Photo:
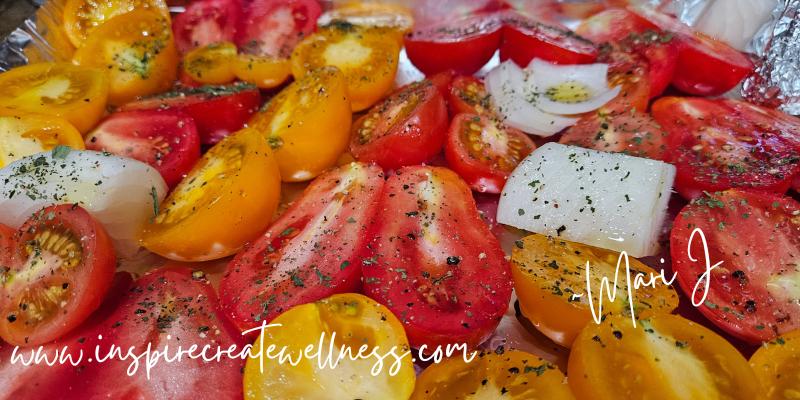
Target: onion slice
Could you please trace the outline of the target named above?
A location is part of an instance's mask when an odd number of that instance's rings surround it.
[[[621,92],[621,84],[610,90],[607,85],[607,77],[609,65],[600,63],[587,65],[569,65],[563,66],[555,65],[535,57],[528,66],[529,75],[526,82],[526,98],[542,111],[555,114],[578,114],[592,111],[597,109],[616,97]],[[578,102],[561,102],[550,99],[545,93],[555,87],[562,87],[570,85],[580,85],[582,91],[589,96],[589,100]]]

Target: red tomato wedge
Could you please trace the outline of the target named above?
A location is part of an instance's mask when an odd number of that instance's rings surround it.
[[[766,342],[781,334],[800,329],[797,281],[800,277],[800,203],[787,197],[734,191],[725,191],[693,200],[676,218],[672,232],[671,251],[674,269],[678,275],[678,281],[685,293],[695,293],[695,303],[699,303],[706,289],[708,295],[698,309],[715,324],[727,332],[752,344]],[[706,281],[707,264],[702,241],[698,234],[689,242],[693,230],[701,229],[707,242],[709,265],[721,264],[710,272],[710,280]],[[697,286],[702,276],[703,281]]]
[[[427,80],[421,83],[409,85],[371,108],[366,115],[354,122],[349,150],[355,159],[362,162],[375,163],[388,170],[393,170],[408,165],[422,164],[434,158],[442,150],[447,129],[448,119],[446,103],[437,85]]]
[[[191,117],[195,121],[201,144],[211,145],[217,143],[230,134],[243,128],[258,109],[261,95],[255,85],[247,84],[235,84],[230,86],[204,86],[200,88],[190,88],[179,90],[156,96],[144,98],[124,105],[119,110],[168,109],[181,112]]]
[[[557,64],[589,64],[595,62],[598,56],[597,50],[592,42],[560,27],[549,25],[513,12],[505,17],[500,48],[500,61],[510,59],[523,68],[527,66],[533,58],[539,58]]]
[[[281,217],[275,221],[263,235],[252,242],[231,261],[220,284],[220,294],[226,314],[242,331],[260,326],[264,320],[268,322],[294,306],[314,302],[338,293],[357,292],[361,285],[361,261],[359,257],[371,238],[367,235],[374,220],[384,181],[383,171],[377,165],[352,163],[334,169],[316,178],[312,183]]]
[[[537,147],[525,133],[514,128],[503,125],[485,116],[473,113],[457,114],[452,120],[448,133],[445,146],[445,156],[451,169],[462,177],[472,190],[488,193],[500,193],[512,171],[528,155]]]
[[[233,42],[237,26],[241,18],[242,10],[242,0],[201,0],[192,2],[187,6],[184,12],[177,15],[172,21],[172,25],[177,48],[180,54],[184,56],[196,48],[219,42]]]
[[[688,98],[664,97],[652,104],[652,111],[658,123],[666,131],[675,136],[668,143],[670,160],[677,168],[675,187],[677,192],[687,199],[699,198],[704,192],[712,193],[732,188],[769,193],[785,193],[791,185],[794,176],[800,167],[798,151],[777,135],[763,134],[759,126],[764,121],[736,112],[719,101],[702,98]]]
[[[364,258],[363,267],[365,292],[372,298],[388,307],[403,323],[411,345],[417,348],[425,345],[430,353],[438,346],[459,343],[474,348],[492,332],[508,309],[513,283],[509,264],[500,245],[491,233],[479,214],[469,188],[454,172],[442,167],[414,166],[404,168],[391,175],[385,184],[372,237],[377,238],[370,247],[375,253]]]
[[[171,110],[142,110],[140,111],[125,111],[112,114],[102,120],[85,138],[87,149],[108,152],[132,158],[149,164],[160,173],[170,188],[174,187],[191,169],[200,157],[200,144],[196,126],[193,119],[185,114]]]
[[[267,55],[288,58],[297,44],[316,30],[316,22],[322,13],[319,3],[313,0],[260,0],[252,2],[246,7],[245,14],[236,33],[236,43],[244,53],[263,56]]]
[[[655,120],[652,114],[646,113],[633,113],[628,110],[618,114],[601,115],[593,114],[583,117],[578,123],[567,129],[559,139],[559,143],[595,149],[600,151],[615,152],[646,158],[668,161],[668,140],[673,137],[678,137],[664,130]]]
[[[457,76],[452,81],[446,98],[449,111],[451,116],[463,113],[475,113],[481,115],[489,116],[493,114],[492,107],[489,100],[490,96],[486,90],[483,81],[472,76]]]
[[[111,240],[101,224],[82,208],[70,205],[53,205],[35,213],[23,226],[11,265],[0,271],[0,338],[11,344],[21,346],[36,346],[59,338],[78,326],[97,308],[110,287],[116,268],[116,256]]]
[[[502,22],[491,13],[476,12],[473,16],[417,27],[404,38],[405,48],[410,61],[420,70],[427,75],[436,74],[450,69],[459,75],[470,75],[476,72],[492,58],[500,43]]]

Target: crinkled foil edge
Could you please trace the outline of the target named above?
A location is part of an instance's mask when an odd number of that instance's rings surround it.
[[[74,48],[64,32],[63,27],[63,7],[66,0],[51,0],[42,5],[32,17],[27,20],[0,43],[0,73],[13,68],[38,62],[49,62],[70,60],[74,52]]]

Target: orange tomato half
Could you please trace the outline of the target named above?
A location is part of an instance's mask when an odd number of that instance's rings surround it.
[[[387,28],[391,30],[396,34],[398,42],[402,48],[403,42],[403,35],[411,31],[414,24],[413,12],[407,8],[396,4],[374,3],[363,3],[354,1],[345,4],[332,10],[326,12],[317,20],[318,25],[323,26],[336,22],[343,21],[355,25],[366,27],[376,27]]]
[[[288,79],[291,74],[291,64],[290,60],[282,57],[249,55],[247,54],[240,54],[232,59],[231,64],[231,68],[236,77],[242,81],[254,84],[261,89],[271,89],[280,85]]]
[[[769,400],[800,399],[800,329],[778,337],[762,345],[750,358],[750,365],[764,389]]]
[[[57,145],[65,145],[75,149],[85,149],[83,138],[79,132],[66,120],[56,116],[37,114],[25,114],[16,116],[0,116],[0,168],[23,157],[54,149]]]
[[[237,48],[233,43],[225,42],[217,42],[196,49],[187,54],[182,64],[183,70],[194,80],[203,84],[216,85],[220,85],[232,82],[236,77],[232,69],[232,61],[236,58],[237,52]]]
[[[110,19],[134,10],[149,10],[157,13],[168,20],[170,14],[165,0],[67,0],[64,6],[64,26],[68,37],[75,47],[79,48],[98,27]]]

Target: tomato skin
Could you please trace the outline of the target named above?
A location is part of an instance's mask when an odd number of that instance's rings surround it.
[[[361,285],[361,260],[356,258],[371,239],[367,236],[368,228],[376,213],[384,182],[383,170],[373,164],[354,163],[333,169],[317,178],[290,207],[287,211],[272,224],[264,234],[250,242],[229,264],[219,288],[223,306],[230,319],[242,331],[258,327],[264,321],[270,322],[279,315],[295,306],[317,301],[338,293],[357,292]],[[327,258],[311,248],[330,254]]]
[[[442,26],[417,27],[410,33],[405,35],[404,42],[407,55],[414,66],[427,75],[432,75],[451,69],[458,75],[470,75],[476,72],[491,59],[500,44],[502,24],[498,19],[486,14],[476,14],[475,16],[461,20],[447,22]]]
[[[437,86],[430,81],[417,86],[398,91],[383,102],[377,104],[354,123],[351,137],[349,150],[355,159],[362,162],[376,163],[387,170],[393,170],[404,166],[426,163],[440,153],[443,147],[447,128],[448,118],[445,100]],[[406,102],[418,99],[416,104],[412,110],[406,110]],[[393,114],[399,107],[403,107],[399,115]],[[370,135],[366,142],[363,135]],[[364,122],[370,122],[367,126]]]
[[[17,236],[18,232],[4,224],[0,223],[0,268],[11,267],[14,258],[13,256],[16,251]]]
[[[260,100],[260,93],[254,85],[246,84],[235,84],[228,86],[204,86],[200,88],[184,89],[160,95],[145,98],[123,105],[120,110],[168,109],[181,112],[193,118],[196,124],[201,144],[216,144],[232,133],[242,129],[257,110]]]
[[[652,114],[646,113],[624,111],[618,114],[599,116],[595,114],[586,115],[577,123],[566,130],[560,138],[559,143],[584,147],[601,151],[616,152],[669,162],[668,140],[675,136],[661,128],[654,118]]]
[[[293,48],[303,39],[316,31],[316,22],[322,13],[318,2],[311,0],[262,0],[253,2],[246,6],[244,15],[236,32],[235,43],[247,53],[257,55],[268,55],[287,58],[291,55]],[[287,16],[292,20],[286,20]]]
[[[391,175],[385,184],[372,236],[376,241],[366,250],[362,264],[365,292],[372,298],[385,305],[403,322],[412,347],[418,348],[425,344],[430,352],[437,347],[457,343],[473,348],[483,341],[498,324],[502,316],[507,310],[513,284],[509,264],[501,247],[480,217],[468,186],[453,172],[443,167],[413,166],[403,168]]]
[[[183,13],[178,14],[173,20],[173,30],[179,55],[184,56],[196,48],[205,46],[217,42],[233,42],[236,29],[242,16],[242,0],[203,0],[191,2]]]
[[[564,65],[575,64],[591,64],[597,59],[598,53],[595,47],[590,41],[574,35],[570,35],[560,28],[547,25],[523,16],[513,14],[505,20],[502,32],[502,40],[500,46],[500,62],[510,59],[523,68],[527,66],[533,58],[539,58],[552,63]]]
[[[445,145],[445,154],[449,167],[461,176],[471,189],[479,192],[490,193],[500,193],[512,171],[522,160],[536,148],[532,140],[523,132],[513,128],[505,126],[488,118],[472,113],[455,115],[449,128]],[[480,154],[474,154],[472,147],[478,144],[464,142],[465,136],[470,137],[478,134],[481,147]],[[481,130],[479,134],[474,130]],[[477,129],[472,128],[473,124]]]
[[[19,346],[37,346],[61,337],[81,324],[100,304],[111,285],[116,268],[116,258],[112,242],[102,225],[81,207],[61,204],[47,207],[33,215],[21,228],[17,248],[14,253],[11,268],[2,272],[0,292],[0,309],[3,317],[0,321],[0,336],[8,343]],[[52,266],[47,265],[57,257],[63,262]],[[34,311],[29,311],[28,303],[36,304]],[[29,329],[28,321],[37,324]],[[57,309],[48,308],[48,302]],[[61,299],[60,304],[51,304]],[[60,292],[51,288],[61,288]]]
[[[100,2],[85,0],[67,0],[63,6],[64,30],[67,36],[75,47],[79,48],[97,28],[109,20],[133,10],[147,10],[157,13],[166,18],[170,17],[166,0],[119,0],[111,2]]]
[[[447,93],[447,104],[451,117],[463,113],[475,113],[488,116],[493,114],[492,107],[489,101],[488,93],[485,88],[483,81],[475,77],[462,75],[454,78]]]
[[[786,377],[796,376],[800,369],[800,329],[781,336],[771,341],[762,343],[758,350],[752,355],[749,361],[752,368],[770,400],[781,400],[786,398],[786,394],[800,392],[800,383],[795,379],[786,379]]]
[[[800,254],[800,203],[790,198],[764,194],[740,192],[732,190],[700,198],[687,205],[677,217],[671,234],[673,267],[684,292],[693,293],[700,275],[706,271],[704,251],[701,239],[694,237],[689,251],[689,238],[696,227],[701,229],[707,242],[711,265],[723,260],[721,265],[712,271],[708,295],[698,310],[716,325],[733,335],[752,344],[757,344],[773,339],[778,335],[798,329],[800,325],[793,318],[800,314],[800,308],[792,298],[791,289],[786,289],[787,282],[797,277],[800,269],[783,260],[796,259]],[[704,292],[695,295],[697,303]],[[698,260],[694,263],[689,256]]]
[[[102,120],[95,129],[86,136],[86,148],[90,150],[105,151],[133,158],[146,163],[157,170],[170,188],[174,188],[200,158],[200,144],[196,126],[193,119],[185,114],[171,110],[135,110],[133,111],[124,111],[112,114]]]

